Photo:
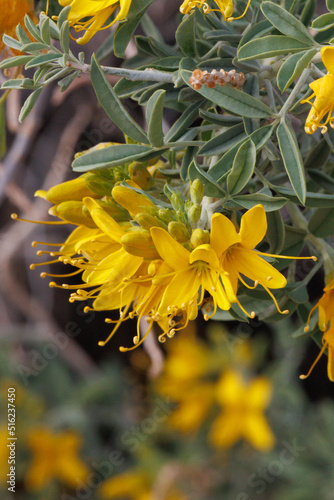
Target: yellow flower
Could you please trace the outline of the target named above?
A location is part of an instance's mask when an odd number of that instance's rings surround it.
[[[7,438],[11,436],[9,436],[7,426],[1,426],[0,429],[0,441],[2,445],[0,449],[0,471],[1,469],[2,473],[0,476],[0,486],[5,486],[6,484],[7,478],[6,474],[9,473],[9,469],[8,458],[9,454],[8,450],[10,449],[4,444],[8,443]]]
[[[224,238],[224,234],[211,233],[210,244],[200,244],[191,252],[174,239],[168,232],[161,228],[151,227],[151,233],[154,244],[161,258],[172,270],[170,274],[172,278],[165,290],[157,311],[163,317],[168,316],[173,323],[173,317],[179,315],[181,310],[185,316],[181,323],[179,328],[171,328],[175,331],[184,327],[189,320],[197,317],[198,307],[203,303],[205,290],[211,295],[214,307],[214,314],[218,308],[228,310],[233,302],[238,302],[230,281],[219,262],[219,255],[215,250],[220,248],[220,240]]]
[[[70,24],[77,31],[85,30],[86,32],[81,38],[77,39],[77,44],[85,44],[92,38],[97,31],[108,28],[117,21],[125,20],[131,4],[131,0],[59,0],[59,3],[62,7],[71,6],[71,10],[68,19]],[[119,6],[119,12],[113,21],[104,26],[109,18]]]
[[[264,377],[259,377],[252,380],[249,384],[245,384],[238,372],[232,371],[228,371],[223,374],[217,386],[217,401],[223,408],[221,415],[217,417],[211,428],[209,439],[213,446],[218,447],[230,447],[242,438],[246,439],[252,446],[262,451],[268,451],[274,446],[275,439],[265,417],[264,412],[269,403],[271,395],[271,385],[269,380]]]
[[[33,460],[27,473],[26,480],[26,485],[29,490],[37,491],[42,489],[50,483],[54,478],[73,488],[77,487],[79,481],[85,481],[89,470],[82,460],[78,456],[81,440],[80,436],[74,432],[68,431],[60,433],[55,433],[45,428],[36,428],[29,436],[28,443],[33,454]]]
[[[290,257],[265,253],[255,250],[255,246],[259,244],[263,239],[267,230],[267,221],[265,211],[263,205],[257,205],[246,212],[241,218],[240,231],[238,232],[232,222],[228,218],[221,214],[213,214],[211,224],[211,236],[212,246],[215,252],[220,258],[222,268],[227,272],[235,294],[236,294],[239,280],[248,288],[253,288],[259,284],[262,286],[273,299],[278,311],[284,314],[289,311],[281,311],[273,294],[269,289],[276,289],[285,287],[286,283],[286,278],[262,257],[272,257],[289,259],[295,257]],[[245,276],[254,282],[254,287],[249,286],[244,280],[241,275]],[[314,261],[317,258],[311,257]]]
[[[214,402],[214,383],[204,378],[209,374],[212,367],[212,355],[204,343],[196,338],[195,329],[191,330],[191,324],[189,324],[185,331],[169,346],[163,372],[156,382],[156,388],[159,393],[170,398],[179,406],[173,411],[168,420],[169,425],[174,429],[186,434],[195,432],[203,422],[207,416]]]
[[[19,23],[24,24],[24,16],[28,14],[33,17],[32,10],[33,12],[33,2],[30,0],[2,0],[1,4],[0,17],[0,53],[5,49],[5,45],[2,39],[3,35],[5,34],[10,36],[16,38],[15,29]]]
[[[327,368],[329,380],[334,381],[334,276],[324,289],[324,294],[311,310],[308,318],[307,325],[304,329],[306,333],[309,329],[309,323],[312,313],[318,308],[319,317],[318,322],[319,329],[324,332],[322,340],[323,346],[315,361],[312,365],[307,375],[301,375],[300,378],[303,379],[307,378],[310,374],[325,350],[328,349],[328,363]]]
[[[312,107],[307,118],[305,125],[305,130],[307,134],[313,134],[319,127],[324,134],[327,130],[327,125],[332,126],[333,120],[332,113],[334,105],[334,47],[323,47],[321,50],[321,58],[328,72],[324,77],[316,80],[309,85],[313,92],[311,96],[301,101],[301,103],[309,103]],[[312,104],[311,100],[314,96],[316,98]],[[325,120],[322,124],[321,122],[325,117]]]
[[[245,9],[242,15],[236,18],[232,17],[233,11],[233,0],[214,0],[219,9],[211,9],[208,4],[205,0],[184,0],[180,8],[181,13],[188,14],[193,8],[198,7],[203,7],[204,13],[208,13],[214,11],[221,12],[225,21],[229,21],[230,22],[236,19],[242,18],[246,13],[249,7],[251,0],[249,0]]]

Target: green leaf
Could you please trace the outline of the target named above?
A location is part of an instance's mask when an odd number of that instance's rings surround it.
[[[41,27],[40,29],[42,41],[48,45],[51,45],[51,40],[50,23],[50,19],[47,17],[42,16],[42,14],[41,13],[40,18]],[[44,17],[44,21],[41,20],[43,20]]]
[[[239,60],[261,59],[271,57],[278,55],[298,52],[309,49],[309,45],[304,44],[294,38],[281,35],[271,35],[262,38],[253,40],[247,43],[240,48],[237,55]]]
[[[277,78],[277,82],[278,86],[282,92],[286,90],[293,82],[297,78],[301,75],[302,71],[309,65],[312,59],[317,52],[317,49],[313,48],[307,51],[294,54],[287,58],[281,67],[278,73]]]
[[[179,25],[176,31],[175,38],[176,36],[176,41],[180,48],[183,53],[187,56],[192,57],[196,57],[195,36],[195,9],[190,14],[184,17],[182,21]]]
[[[309,221],[308,226],[309,231],[319,238],[326,238],[334,234],[334,210],[331,208],[318,208],[314,213]]]
[[[306,185],[303,161],[301,155],[295,134],[291,126],[284,122],[281,122],[277,130],[277,137],[285,168],[293,188],[298,198],[302,204],[305,204],[306,196]]]
[[[71,6],[66,6],[68,7],[63,8],[59,14],[58,18],[57,19],[57,26],[59,30],[64,22],[67,21],[71,8]]]
[[[203,100],[199,102],[196,102],[189,106],[186,110],[176,121],[165,136],[165,143],[176,141],[189,127],[198,116],[198,108],[203,104]]]
[[[269,21],[265,20],[263,20],[253,26],[245,33],[240,42],[239,47],[243,46],[244,45],[248,42],[254,39],[259,38],[267,33],[272,30],[272,25]]]
[[[327,13],[320,16],[314,20],[312,24],[312,28],[317,31],[324,31],[334,26],[334,13]]]
[[[252,176],[254,171],[256,159],[256,148],[253,142],[249,138],[240,146],[234,159],[232,169],[227,178],[227,189],[229,194],[232,195],[238,194],[245,187]]]
[[[327,208],[334,207],[334,195],[320,193],[308,192],[305,203],[306,206],[312,208]],[[298,198],[292,190],[279,186],[272,185],[271,188],[276,192],[284,196],[294,203],[298,204],[299,200]]]
[[[308,26],[312,20],[317,6],[317,0],[306,0],[302,11],[300,17],[300,21],[306,26]]]
[[[211,177],[209,173],[207,173],[199,167],[194,159],[189,166],[188,174],[190,181],[194,181],[195,179],[199,179],[203,183],[204,187],[204,194],[211,197],[222,198],[225,194],[225,193],[215,180]]]
[[[23,44],[19,41],[7,35],[3,35],[2,40],[6,46],[7,46],[14,49],[14,50],[18,50],[21,51],[22,45]]]
[[[279,5],[266,1],[261,4],[261,9],[266,18],[272,23],[272,25],[285,35],[296,39],[305,44],[309,45],[313,45],[314,41],[313,39],[303,24],[294,16],[288,12],[283,8]]]
[[[19,118],[19,122],[22,123],[23,121],[28,115],[32,109],[40,95],[43,89],[44,88],[40,88],[32,92],[29,96],[24,103],[20,112]]]
[[[69,25],[69,21],[65,21],[62,25],[60,29],[60,42],[61,48],[65,54],[68,54],[70,49],[70,40]]]
[[[146,114],[146,119],[148,123],[148,133],[147,131],[148,138],[151,144],[156,147],[159,147],[163,145],[164,133],[163,135],[162,125],[164,104],[164,100],[166,91],[164,90],[157,90],[151,97],[147,103]]]
[[[17,56],[2,60],[0,64],[0,69],[4,69],[8,68],[15,67],[22,65],[24,65],[33,59],[34,57],[30,55],[25,55],[21,56]]]
[[[325,139],[323,139],[316,143],[312,150],[308,154],[305,160],[304,165],[306,170],[310,169],[312,173],[318,173],[317,169],[321,169],[322,167],[326,165],[331,152],[330,146],[328,144]],[[334,188],[334,181],[332,178],[328,178],[332,181]],[[315,178],[315,182],[317,182]]]
[[[268,225],[267,229],[266,238],[270,246],[269,253],[276,254],[280,254],[283,248],[284,243],[285,239],[285,228],[283,220],[280,211],[272,211],[267,214],[267,221]]]
[[[212,112],[201,109],[198,114],[204,119],[211,123],[219,125],[225,127],[230,127],[236,124],[241,123],[242,123],[242,118],[230,115],[223,114],[219,114],[216,112]]]
[[[26,14],[24,17],[24,23],[28,31],[32,36],[32,37],[41,42],[43,42],[38,26],[36,26],[30,17]]]
[[[154,151],[151,147],[142,145],[132,144],[122,144],[120,145],[113,145],[100,150],[96,150],[86,154],[84,154],[75,159],[72,165],[73,170],[79,172],[84,172],[89,170],[102,169],[108,168],[133,161],[137,160]],[[157,151],[155,155],[159,155],[159,151]]]
[[[210,174],[215,180],[219,182],[223,182],[222,178],[232,167],[235,155],[237,151],[241,144],[239,143],[226,152],[223,156],[210,170]],[[267,125],[253,132],[249,137],[255,145],[257,150],[261,149],[271,136],[273,129],[273,125]]]
[[[326,5],[327,9],[331,12],[334,12],[334,0],[326,0]]]
[[[93,86],[99,102],[111,120],[127,135],[132,139],[138,142],[149,143],[144,131],[141,128],[132,118],[128,113],[113,90],[102,71],[94,55],[93,55],[91,63],[91,78]]]
[[[310,178],[320,186],[330,193],[334,193],[334,179],[320,170],[310,169],[308,171]]]
[[[207,85],[196,91],[207,99],[221,107],[223,109],[241,116],[245,116],[251,118],[265,118],[272,115],[271,110],[263,103],[241,91],[227,86],[222,87],[208,88]],[[189,81],[192,72],[185,70],[181,70],[181,75],[186,84],[190,86]]]
[[[246,136],[243,123],[238,123],[238,124],[228,128],[226,131],[218,135],[207,142],[205,144],[199,151],[198,155],[209,156],[218,155],[223,153],[227,151],[236,144],[240,143]]]
[[[126,20],[119,22],[119,25],[117,26],[114,38],[114,49],[115,55],[121,58],[125,58],[125,51],[133,35],[133,34],[141,20],[142,16],[143,16],[150,5],[154,0],[132,0],[130,8],[126,18]]]
[[[32,67],[41,66],[41,65],[56,61],[62,56],[58,54],[47,53],[49,54],[45,54],[34,57],[30,56],[30,61],[25,65],[26,69],[28,69]]]
[[[284,206],[287,201],[287,199],[283,197],[274,197],[261,193],[256,193],[254,194],[234,196],[232,201],[244,208],[249,209],[253,207],[258,204],[262,204],[266,212],[275,211],[280,209]]]

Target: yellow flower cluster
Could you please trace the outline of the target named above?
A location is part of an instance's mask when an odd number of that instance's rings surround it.
[[[214,11],[218,11],[223,15],[224,21],[228,21],[230,22],[236,19],[242,18],[246,13],[250,5],[251,0],[248,0],[246,7],[242,15],[238,17],[231,17],[233,13],[233,0],[215,0],[216,5],[219,9],[211,9],[208,4],[205,0],[184,0],[180,8],[181,13],[187,14],[193,9],[197,7],[199,8],[203,7],[203,12],[208,13]]]
[[[310,369],[307,375],[301,375],[300,378],[304,379],[308,377],[316,364],[327,348],[328,350],[328,378],[332,381],[334,381],[334,311],[334,278],[330,275],[327,286],[324,289],[324,294],[311,310],[309,316],[305,332],[309,331],[309,322],[312,314],[317,308],[319,314],[318,325],[320,330],[324,332],[322,342],[323,342],[323,346],[319,354]]]
[[[228,367],[222,370],[224,363],[222,353],[216,354],[204,342],[197,339],[195,334],[183,335],[170,344],[163,372],[156,382],[157,391],[179,405],[169,417],[168,423],[174,429],[182,433],[195,433],[206,420],[214,406],[220,407],[220,412],[212,422],[208,437],[210,444],[216,448],[227,448],[232,446],[242,438],[248,441],[253,447],[262,451],[268,451],[273,447],[275,439],[263,412],[269,405],[272,390],[270,381],[265,377],[256,377],[246,382],[231,361],[240,366],[245,364],[236,350],[234,357],[230,355]]]
[[[76,268],[66,276],[81,274],[82,283],[74,285],[50,283],[49,285],[72,290],[70,302],[92,300],[92,307],[86,306],[85,311],[93,310],[98,311],[119,310],[118,321],[106,320],[115,325],[107,341],[98,343],[103,346],[127,318],[138,317],[137,335],[133,338],[134,346],[140,345],[156,321],[163,331],[158,340],[164,341],[197,317],[199,307],[205,306],[205,320],[214,315],[218,309],[229,310],[232,304],[238,304],[247,317],[254,317],[255,313],[244,309],[237,296],[239,282],[250,290],[260,284],[272,298],[279,312],[284,314],[289,311],[281,311],[271,290],[286,286],[286,278],[264,258],[271,257],[288,257],[272,255],[255,250],[267,232],[267,220],[263,205],[258,205],[249,210],[242,216],[239,229],[224,214],[216,213],[211,217],[209,229],[202,229],[200,217],[204,186],[197,179],[191,186],[191,200],[186,200],[174,189],[168,194],[173,206],[162,200],[160,190],[153,187],[148,192],[140,188],[153,186],[150,171],[143,165],[138,164],[84,175],[76,179],[56,186],[47,192],[36,193],[54,204],[49,213],[77,226],[58,251],[39,251],[37,255],[50,254],[54,259],[48,263],[60,262]],[[149,326],[143,338],[139,327],[140,321],[145,316]],[[55,275],[41,273],[42,277]],[[121,178],[127,182],[120,183]]]

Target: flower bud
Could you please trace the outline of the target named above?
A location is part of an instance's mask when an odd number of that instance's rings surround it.
[[[130,218],[129,213],[122,207],[113,201],[112,199],[109,199],[105,201],[101,200],[98,200],[98,205],[106,212],[115,220],[118,222],[124,221],[128,221]],[[88,214],[89,212],[88,208],[84,205],[84,213],[86,210]]]
[[[110,146],[119,144],[120,143],[108,142],[102,142],[84,151],[76,153],[74,157],[75,157],[75,159],[80,157],[86,154],[90,153],[94,151],[101,150]]]
[[[49,211],[50,214],[58,217],[68,222],[73,223],[77,225],[84,225],[88,227],[96,227],[96,226],[88,211],[84,209],[84,204],[80,201],[65,201],[51,208]]]
[[[199,179],[195,179],[194,181],[190,183],[190,194],[192,202],[195,203],[200,204],[202,201],[204,194],[204,185]]]
[[[156,211],[158,209],[153,202],[145,195],[124,186],[115,186],[112,191],[112,195],[113,199],[127,210],[133,216],[139,213],[151,213],[153,207]]]
[[[174,209],[174,210],[178,211],[179,210],[183,210],[184,208],[184,202],[180,194],[181,193],[175,193],[175,192],[170,196],[170,200]]]
[[[175,219],[173,215],[172,211],[167,208],[161,208],[160,210],[159,208],[157,215],[161,221],[162,221],[166,224],[167,224]]]
[[[120,241],[124,249],[129,253],[140,257],[144,257],[150,259],[156,259],[160,257],[154,245],[153,240],[149,232],[143,229],[139,228],[132,228],[127,233],[122,236]]]
[[[129,173],[130,179],[136,183],[141,189],[149,189],[153,184],[153,179],[150,173],[146,167],[142,163],[138,162],[134,162],[129,165]]]
[[[191,224],[195,224],[200,218],[202,210],[202,206],[198,204],[194,204],[187,210],[188,219]]]
[[[57,204],[66,201],[80,201],[87,196],[96,197],[96,195],[88,186],[86,180],[86,176],[82,175],[75,179],[54,186],[47,191],[38,190],[35,195],[43,198],[47,200],[52,203]]]
[[[135,216],[136,223],[137,222],[144,229],[148,230],[152,227],[160,227],[164,229],[166,229],[166,224],[165,224],[160,220],[156,217],[145,213],[140,213]]]
[[[190,240],[190,244],[192,248],[195,248],[203,244],[208,244],[210,241],[209,231],[201,229],[200,228],[196,228],[192,233]]]
[[[189,241],[190,237],[189,233],[185,224],[175,221],[173,221],[168,224],[168,231],[174,239],[180,243],[184,243],[188,241]]]

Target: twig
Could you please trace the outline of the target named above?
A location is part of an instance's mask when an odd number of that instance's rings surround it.
[[[107,75],[115,75],[120,76],[132,81],[153,81],[169,83],[174,83],[174,79],[173,74],[166,72],[159,71],[152,68],[147,68],[144,70],[136,70],[120,68],[112,67],[101,66],[102,71]],[[91,65],[86,64],[82,64],[68,61],[67,66],[81,71],[84,73],[88,73],[91,69]]]

